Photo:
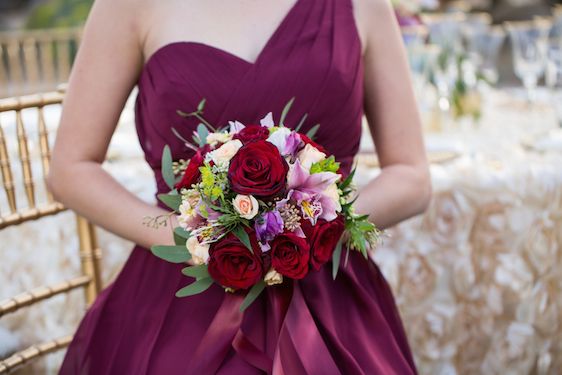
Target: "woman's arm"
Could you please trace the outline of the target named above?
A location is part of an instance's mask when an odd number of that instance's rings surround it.
[[[404,47],[392,7],[388,0],[359,0],[357,5],[358,11],[363,18],[364,62],[365,112],[381,166],[381,173],[361,190],[356,205],[357,212],[369,214],[372,221],[380,228],[387,228],[405,219],[423,212],[427,207],[431,197],[431,183],[427,159],[423,142],[421,122],[414,96]]]
[[[64,101],[60,125],[53,150],[51,168],[48,178],[48,186],[57,200],[102,227],[120,236],[146,247],[156,243],[165,244],[172,242],[170,228],[151,229],[141,224],[145,215],[156,216],[167,211],[144,202],[127,190],[101,167],[106,155],[108,145],[126,101],[136,82],[143,61],[140,32],[135,20],[141,19],[138,14],[139,0],[96,0],[85,25],[82,42],[70,76],[68,88]]]

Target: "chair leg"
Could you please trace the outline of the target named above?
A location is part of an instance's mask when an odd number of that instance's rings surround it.
[[[85,290],[86,295],[86,299],[88,306],[94,301],[101,289],[101,274],[100,270],[101,250],[98,248],[97,239],[94,226],[90,223],[82,216],[76,215],[77,226],[80,244],[81,268],[83,273],[91,278],[91,281]]]

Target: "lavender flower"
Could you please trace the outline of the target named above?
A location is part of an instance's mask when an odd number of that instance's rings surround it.
[[[263,213],[259,218],[255,220],[255,229],[257,238],[262,246],[262,250],[265,251],[269,250],[268,242],[274,239],[277,234],[282,233],[284,228],[284,224],[280,213],[276,210]]]

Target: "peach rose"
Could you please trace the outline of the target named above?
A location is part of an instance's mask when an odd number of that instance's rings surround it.
[[[186,243],[186,247],[191,255],[194,264],[199,265],[207,263],[209,259],[209,244],[203,244],[199,242],[196,236],[191,236]]]
[[[249,195],[244,195],[238,194],[233,200],[233,205],[236,211],[239,213],[240,217],[247,219],[251,219],[255,217],[258,213],[259,205],[257,201],[253,196]]]
[[[206,142],[211,145],[214,146],[219,143],[226,143],[231,140],[232,136],[231,134],[227,133],[210,133],[207,135]]]
[[[217,149],[209,153],[210,158],[214,161],[215,164],[219,165],[228,163],[232,158],[238,151],[242,146],[242,142],[239,140],[232,140],[227,142]]]

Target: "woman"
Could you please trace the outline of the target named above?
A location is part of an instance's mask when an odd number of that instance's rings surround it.
[[[305,112],[309,116],[303,132],[318,122],[321,126],[316,139],[340,160],[347,174],[358,150],[363,112],[367,116],[383,171],[361,191],[355,210],[367,214],[382,229],[425,210],[431,191],[419,119],[409,79],[408,69],[392,7],[387,0],[214,0],[208,1],[96,0],[86,24],[82,43],[71,75],[53,156],[49,184],[57,199],[99,225],[137,244],[115,282],[103,291],[82,322],[64,360],[61,374],[390,374],[413,374],[416,370],[392,295],[377,266],[354,251],[334,282],[328,265],[289,287],[269,288],[242,314],[231,305],[232,298],[216,285],[200,295],[178,299],[173,293],[187,281],[177,266],[160,260],[146,250],[153,244],[173,243],[168,227],[150,231],[142,223],[143,216],[165,214],[164,204],[149,205],[136,198],[100,167],[122,108],[135,83],[139,89],[135,108],[137,132],[148,163],[154,169],[158,192],[167,191],[160,172],[160,157],[164,144],[170,144],[174,158],[187,158],[190,152],[171,131],[172,126],[188,138],[198,122],[178,116],[175,110],[193,111],[202,98],[206,98],[205,118],[218,125],[234,119],[254,124],[268,112],[279,113],[290,97],[297,97],[285,123],[295,125]]]

